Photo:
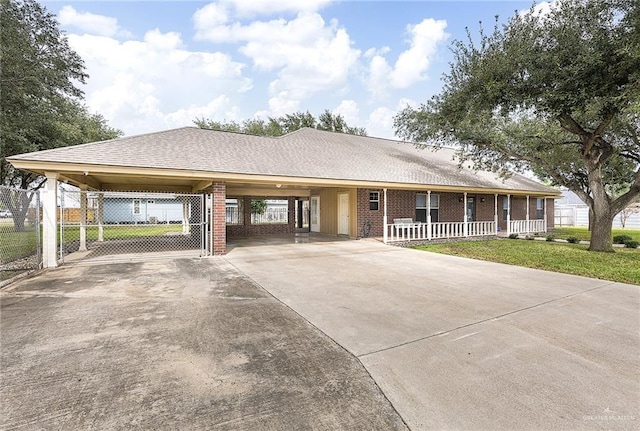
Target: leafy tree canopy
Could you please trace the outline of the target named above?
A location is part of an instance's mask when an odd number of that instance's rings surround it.
[[[537,12],[533,7],[526,13],[517,13],[502,27],[497,24],[489,35],[481,29],[477,42],[468,31],[468,41],[455,41],[452,47],[454,58],[450,72],[444,76],[444,90],[418,109],[406,108],[394,118],[397,136],[416,142],[437,144],[457,143],[461,160],[472,160],[478,168],[491,169],[506,175],[513,169],[532,170],[543,179],[571,189],[590,207],[592,235],[590,250],[611,251],[611,227],[614,216],[640,195],[640,4],[635,0],[557,0],[547,13]]]
[[[0,0],[0,53],[2,64],[0,72],[0,184],[24,188],[37,188],[41,183],[34,174],[16,170],[6,161],[6,157],[17,154],[112,138],[122,135],[120,131],[109,127],[102,116],[89,113],[80,101],[84,93],[76,86],[84,83],[88,76],[85,72],[83,60],[71,49],[54,16],[34,0]]]
[[[265,136],[280,136],[305,127],[315,128],[321,130],[365,136],[367,135],[365,128],[348,126],[341,115],[336,115],[326,110],[316,119],[310,112],[297,112],[279,117],[275,118],[269,117],[267,121],[260,119],[254,119],[246,120],[241,124],[233,121],[227,122],[220,122],[203,118],[198,118],[193,122],[200,128]]]

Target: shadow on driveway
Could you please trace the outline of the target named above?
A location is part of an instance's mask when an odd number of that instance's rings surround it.
[[[244,430],[267,429],[405,429],[405,425],[357,359],[237,271],[222,259],[186,259],[101,265],[66,266],[14,284],[0,293],[2,342],[1,429],[223,429]]]

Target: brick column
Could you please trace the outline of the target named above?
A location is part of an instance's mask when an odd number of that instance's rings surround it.
[[[213,184],[213,200],[212,204],[213,220],[213,225],[211,228],[213,232],[213,236],[212,255],[221,255],[226,254],[226,184],[222,182],[217,182]]]
[[[288,197],[288,232],[291,233],[295,233],[296,231],[296,224],[297,226],[295,214],[296,204],[295,200],[296,201],[295,197]]]

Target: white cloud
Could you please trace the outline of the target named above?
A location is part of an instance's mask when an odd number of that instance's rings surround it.
[[[64,6],[59,12],[57,17],[60,24],[64,27],[70,27],[86,33],[95,35],[113,37],[117,35],[128,37],[130,34],[120,28],[116,18],[85,12],[79,12],[71,6]]]
[[[367,86],[374,98],[379,99],[387,95],[387,91],[389,87],[396,89],[405,89],[425,79],[433,57],[436,55],[439,45],[447,39],[449,35],[444,31],[447,25],[446,21],[427,18],[418,24],[407,26],[407,32],[410,36],[408,49],[400,53],[393,67],[388,62],[385,55],[389,50],[368,50],[365,57],[370,57]]]
[[[518,14],[522,16],[531,13],[534,15],[532,16],[543,17],[548,15],[551,10],[551,8],[555,6],[558,2],[557,0],[550,1],[544,1],[533,6],[533,10],[529,8],[518,11]]]
[[[373,136],[390,139],[398,139],[395,135],[395,131],[393,125],[394,118],[400,111],[408,106],[414,107],[418,106],[418,102],[405,98],[401,98],[393,109],[386,106],[382,106],[377,108],[370,113],[366,125],[369,136]]]
[[[269,83],[270,104],[280,109],[284,106],[294,106],[320,92],[340,93],[348,84],[348,79],[359,67],[360,51],[352,47],[352,42],[346,30],[339,27],[336,21],[326,23],[320,14],[304,9],[314,10],[327,2],[315,1],[303,6],[306,2],[282,2],[277,10],[297,10],[297,15],[290,19],[281,18],[264,21],[258,20],[243,24],[229,2],[211,3],[195,12],[193,18],[196,33],[195,38],[216,43],[240,43],[239,52],[251,59],[255,69],[261,72],[276,74],[276,78]],[[270,114],[279,115],[276,110]]]
[[[267,15],[285,12],[295,13],[302,12],[314,12],[331,3],[333,0],[225,0],[221,2],[233,7],[239,16],[250,17],[257,15]]]
[[[344,119],[346,123],[352,127],[359,127],[360,120],[359,115],[359,108],[357,102],[349,99],[350,100],[342,100],[340,104],[331,112],[336,115],[341,115]]]
[[[90,77],[85,88],[86,101],[91,109],[104,115],[114,127],[122,128],[126,134],[138,133],[188,125],[198,116],[223,118],[236,111],[231,101],[237,94],[248,91],[252,86],[252,81],[243,76],[244,65],[233,60],[228,54],[217,52],[202,52],[185,50],[179,33],[163,33],[156,29],[147,32],[142,40],[120,42],[112,38],[90,35],[69,35],[69,44],[85,61]]]

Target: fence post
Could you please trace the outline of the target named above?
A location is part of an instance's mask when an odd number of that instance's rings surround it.
[[[81,183],[80,188],[80,239],[79,237],[80,242],[78,251],[86,251],[87,249],[86,243],[87,243],[87,192],[87,186]]]

